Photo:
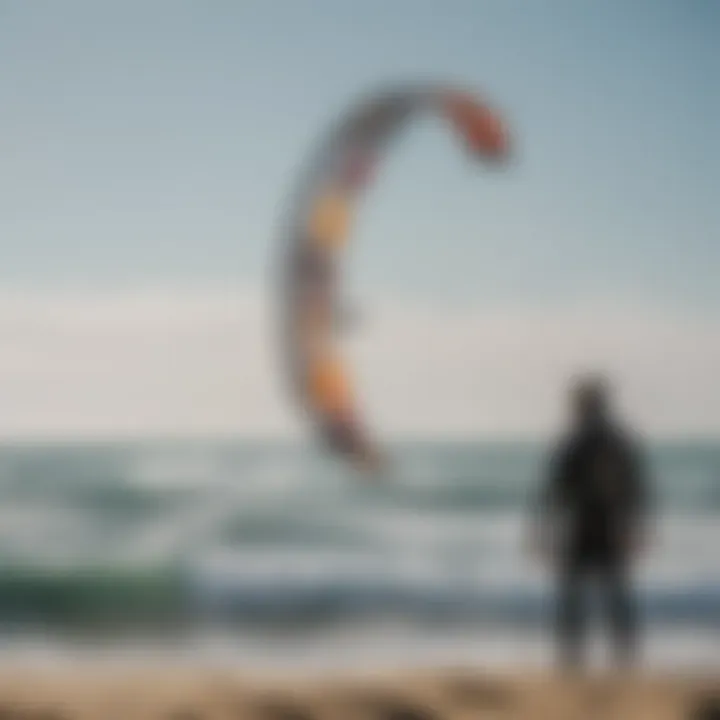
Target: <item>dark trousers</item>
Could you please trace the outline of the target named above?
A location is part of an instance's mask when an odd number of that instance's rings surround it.
[[[609,629],[616,661],[625,666],[633,661],[638,631],[636,607],[630,585],[626,563],[618,561],[597,561],[587,558],[577,558],[563,564],[560,573],[556,625],[559,648],[563,665],[569,669],[580,667],[584,660],[584,645],[588,621],[587,589],[600,590],[605,619]]]

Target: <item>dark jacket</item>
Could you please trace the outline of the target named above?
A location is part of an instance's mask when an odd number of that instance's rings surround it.
[[[629,435],[617,426],[608,422],[599,422],[579,429],[563,440],[556,449],[542,493],[541,503],[545,523],[554,523],[553,531],[558,537],[556,548],[562,560],[578,563],[593,563],[622,562],[631,550],[632,537],[648,514],[649,495],[644,465],[638,445]]]

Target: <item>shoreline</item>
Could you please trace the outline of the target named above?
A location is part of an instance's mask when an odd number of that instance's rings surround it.
[[[54,635],[39,630],[32,634],[0,635],[0,668],[16,668],[21,665],[30,669],[91,665],[99,667],[111,667],[124,663],[155,668],[173,665],[200,672],[218,669],[224,671],[296,672],[300,669],[321,673],[335,670],[350,673],[360,672],[369,667],[401,668],[416,671],[450,665],[472,667],[491,672],[512,672],[519,666],[536,672],[553,667],[555,649],[551,628],[511,632],[506,627],[486,628],[469,626],[424,628],[420,633],[417,628],[394,623],[371,623],[324,630],[300,628],[295,632],[246,629],[242,631],[214,623],[185,635],[117,635],[113,640],[101,635]],[[638,663],[648,673],[689,673],[715,671],[720,673],[720,627],[687,629],[671,628],[646,633],[639,647]],[[588,638],[588,659],[591,667],[601,668],[608,663],[609,640],[602,632],[596,632]]]

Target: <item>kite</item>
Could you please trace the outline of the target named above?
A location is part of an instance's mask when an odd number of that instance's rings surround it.
[[[338,346],[338,318],[342,313],[339,297],[339,263],[351,233],[354,213],[365,188],[372,182],[377,166],[393,140],[414,118],[427,114],[438,116],[458,135],[472,157],[494,163],[502,162],[508,155],[508,135],[504,122],[484,101],[473,94],[451,86],[411,86],[380,91],[361,100],[346,113],[323,141],[298,186],[294,204],[283,232],[282,328],[283,352],[292,391],[329,449],[365,469],[376,468],[380,456],[360,416],[347,369]]]

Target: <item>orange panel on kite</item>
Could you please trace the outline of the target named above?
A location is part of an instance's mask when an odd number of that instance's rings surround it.
[[[331,413],[348,410],[352,405],[352,394],[347,376],[341,363],[336,358],[328,357],[319,360],[310,370],[310,393],[317,405],[325,411]]]
[[[326,249],[332,249],[340,247],[345,241],[349,232],[350,220],[350,208],[347,198],[337,192],[320,195],[310,215],[308,231],[311,239]]]

